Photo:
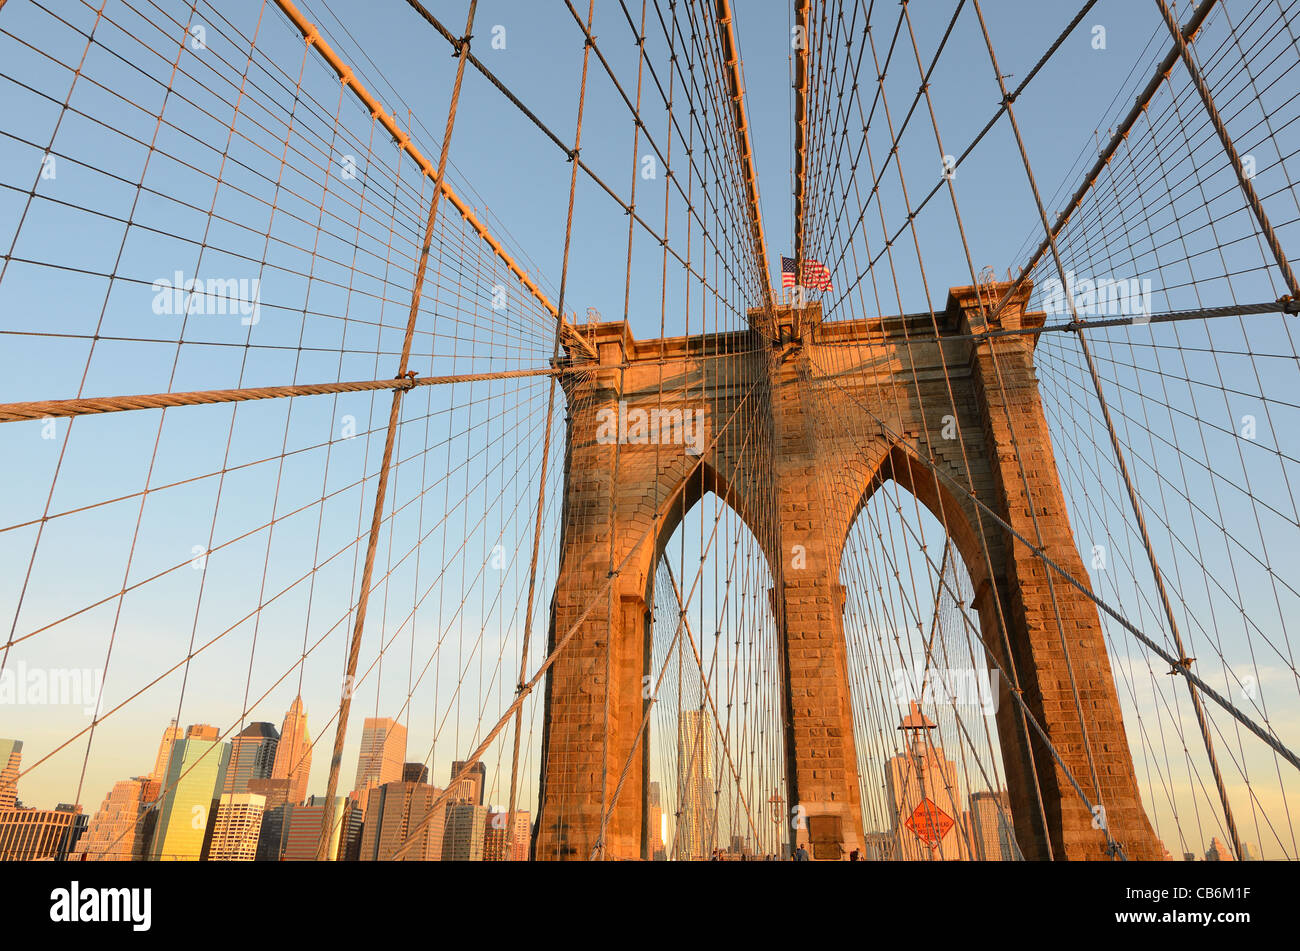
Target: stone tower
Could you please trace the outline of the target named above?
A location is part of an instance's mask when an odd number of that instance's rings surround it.
[[[1024,312],[1030,289],[1026,282],[990,326],[984,320],[1010,284],[952,288],[943,313],[822,323],[819,304],[779,309],[771,326],[752,313],[753,330],[638,342],[623,321],[585,327],[598,360],[563,376],[569,411],[561,564],[552,609],[550,648],[570,637],[548,675],[536,859],[588,859],[600,841],[603,773],[609,798],[622,777],[622,790],[605,823],[606,858],[647,858],[648,742],[635,742],[647,707],[641,684],[650,671],[650,611],[657,558],[683,516],[705,492],[714,491],[744,519],[766,554],[774,582],[771,603],[782,650],[787,799],[807,820],[797,835],[817,857],[837,858],[864,845],[843,617],[840,559],[850,527],[875,490],[891,479],[914,494],[945,527],[971,575],[986,652],[1018,682],[1027,717],[1002,683],[996,720],[1018,843],[1027,859],[1108,859],[1101,821],[1129,859],[1159,859],[1163,853],[1142,808],[1097,609],[1089,597],[1046,566],[1030,544],[1084,586],[1088,581],[1069,522],[1034,370],[1035,334],[983,336],[983,331],[1041,327],[1044,315]],[[1075,779],[1102,812],[1090,813],[1038,732],[1045,734]]]

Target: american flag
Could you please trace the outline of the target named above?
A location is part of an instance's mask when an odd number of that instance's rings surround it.
[[[820,262],[810,258],[806,258],[803,263],[803,279],[802,283],[805,289],[828,291],[833,290],[830,272],[826,266]],[[782,256],[782,288],[795,286],[795,262],[793,258]]]

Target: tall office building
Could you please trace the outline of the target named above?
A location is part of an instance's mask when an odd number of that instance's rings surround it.
[[[271,775],[273,779],[290,779],[288,803],[302,803],[306,798],[312,758],[312,748],[306,713],[299,695],[293,702],[283,721]]]
[[[184,730],[177,725],[177,721],[173,719],[164,731],[156,757],[153,771],[150,775],[151,778],[160,782],[166,778],[168,763],[173,744],[184,737]]]
[[[311,796],[304,803],[291,805],[287,809],[284,861],[316,861],[324,819],[325,796]],[[346,860],[351,838],[355,834],[359,810],[355,800],[336,795],[325,861]]]
[[[968,859],[970,854],[965,834],[959,827],[963,811],[959,808],[955,764],[946,758],[935,734],[937,726],[920,712],[914,700],[899,728],[903,733],[903,752],[890,758],[885,765],[887,801],[892,806],[897,858],[915,861]]]
[[[509,861],[508,834],[509,813],[505,811],[501,812],[493,812],[489,811],[486,817],[481,854],[483,861]]]
[[[429,779],[429,768],[422,763],[415,763],[409,762],[404,764],[401,778],[403,782],[413,782],[423,784],[427,784]]]
[[[64,860],[69,857],[87,826],[87,819],[80,806],[60,803],[54,810],[17,807],[0,810],[0,861]]]
[[[969,858],[978,861],[1013,861],[1020,857],[1016,845],[1008,796],[1005,790],[995,792],[985,790],[971,793],[969,800],[969,813],[966,824],[970,841]]]
[[[266,800],[264,796],[251,793],[223,793],[219,800],[207,854],[208,861],[252,861],[256,858]]]
[[[199,860],[202,855],[229,763],[230,745],[216,741],[217,730],[204,724],[187,728],[185,739],[174,742],[169,758],[156,827],[150,850],[150,860]]]
[[[20,769],[23,741],[14,739],[0,739],[0,809],[12,809],[17,807],[17,779]]]
[[[483,861],[483,843],[487,817],[487,808],[470,801],[448,803],[446,808],[442,855],[443,861]]]
[[[460,787],[454,790],[452,798],[459,801],[469,801],[481,806],[484,802],[486,779],[486,768],[483,762],[477,761],[471,768],[465,780],[461,781]],[[466,761],[454,761],[451,767],[449,781],[454,779],[466,765]]]
[[[138,777],[116,783],[89,824],[86,832],[77,843],[72,859],[86,861],[141,861],[146,857],[156,813],[148,807],[158,799],[161,785],[159,781],[145,777]]]
[[[338,850],[338,861],[359,861],[361,842],[364,829],[364,810],[361,803],[350,799],[344,810],[344,817],[340,831],[340,840]]]
[[[677,776],[680,811],[676,832],[676,860],[701,860],[709,858],[714,847],[715,823],[714,738],[713,722],[707,711],[685,710],[680,713],[678,727]]]
[[[365,718],[364,723],[354,790],[361,791],[373,786],[381,786],[387,783],[402,781],[406,749],[407,729],[391,718]]]
[[[405,841],[411,831],[433,812],[433,816],[423,829],[416,843],[402,858],[411,861],[436,861],[442,858],[446,803],[433,810],[433,803],[442,790],[431,785],[403,782],[393,782],[367,790],[365,816],[358,856],[360,861],[387,861],[393,859],[396,851]]]
[[[647,838],[646,855],[651,860],[658,861],[666,859],[664,839],[661,787],[657,781],[652,781],[649,785],[647,796],[647,827],[646,834]]]
[[[231,751],[230,766],[227,771],[223,793],[240,794],[249,792],[248,783],[255,779],[267,779],[271,777],[280,735],[272,723],[256,722],[249,724],[231,740]]]
[[[288,778],[252,779],[248,784],[248,792],[264,797],[265,801],[256,857],[257,861],[279,861],[283,856],[287,829],[286,822],[293,782]]]
[[[478,794],[478,779],[472,775],[460,781],[448,784],[449,793],[448,802],[468,802],[477,804]]]
[[[483,861],[527,861],[530,815],[527,811],[517,811],[514,815],[514,821],[512,826],[509,811],[488,813],[484,830],[482,856]]]
[[[516,810],[514,826],[510,834],[510,861],[528,861],[531,839],[531,813],[527,811]]]

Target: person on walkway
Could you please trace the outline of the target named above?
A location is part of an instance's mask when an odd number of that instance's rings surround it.
[[[809,855],[803,843],[800,843],[794,855],[793,861],[810,861]]]

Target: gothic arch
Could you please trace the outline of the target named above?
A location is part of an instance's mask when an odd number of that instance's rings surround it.
[[[714,494],[724,506],[734,512],[758,543],[763,552],[770,573],[775,577],[776,564],[772,544],[763,538],[772,532],[761,532],[752,517],[751,508],[744,496],[705,458],[696,469],[682,477],[663,508],[664,518],[658,530],[645,571],[646,578],[645,597],[648,604],[652,599],[655,569],[664,553],[667,544],[684,521],[686,516],[709,493]]]
[[[946,530],[966,566],[975,590],[979,591],[988,580],[988,569],[985,550],[986,541],[982,539],[974,521],[976,505],[968,498],[961,499],[948,481],[922,462],[911,449],[901,441],[897,441],[879,454],[874,463],[850,469],[856,477],[849,487],[853,502],[844,524],[840,526],[837,550],[841,552],[860,514],[877,491],[891,480],[919,500]],[[987,533],[992,520],[985,517],[983,527]],[[944,474],[958,478],[957,472]]]

